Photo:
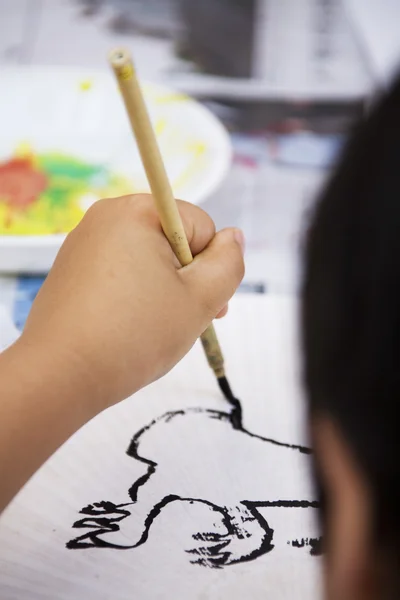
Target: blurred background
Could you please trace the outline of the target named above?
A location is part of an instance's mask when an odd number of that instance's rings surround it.
[[[126,45],[133,53],[140,77],[144,80],[161,83],[195,98],[221,120],[228,131],[233,150],[233,159],[228,175],[202,205],[214,218],[218,227],[235,225],[243,229],[247,238],[246,275],[242,292],[297,294],[301,275],[301,240],[313,202],[336,159],[355,120],[363,116],[374,99],[388,85],[396,70],[400,56],[400,1],[393,0],[0,0],[0,76],[10,69],[25,66],[83,67],[87,69],[107,69],[106,54],[116,45]],[[17,327],[22,327],[31,303],[43,280],[42,276],[20,273],[0,275],[0,303],[9,311]]]

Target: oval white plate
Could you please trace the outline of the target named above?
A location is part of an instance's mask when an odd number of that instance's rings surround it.
[[[73,156],[88,163],[105,166],[114,173],[126,177],[132,184],[132,191],[147,191],[148,187],[137,149],[131,133],[121,98],[112,75],[106,72],[64,68],[4,68],[0,73],[1,110],[0,115],[0,163],[8,160],[22,143],[30,146],[35,153],[58,152]],[[153,84],[143,84],[145,95],[175,195],[195,203],[201,203],[218,187],[228,171],[231,157],[230,140],[224,128],[208,110],[187,96]],[[49,269],[64,238],[64,234],[29,235],[0,235],[0,272],[44,272]]]

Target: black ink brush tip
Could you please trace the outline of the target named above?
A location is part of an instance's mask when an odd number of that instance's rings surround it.
[[[217,378],[218,384],[226,400],[233,406],[233,410],[231,414],[231,418],[233,426],[237,429],[241,428],[242,424],[242,409],[240,401],[234,396],[229,383],[225,375]]]
[[[240,402],[234,395],[225,374],[224,359],[213,325],[211,325],[207,331],[211,334],[206,337],[202,336],[201,340],[208,362],[216,377],[220,388],[226,400],[230,403],[233,408],[231,415],[231,420],[234,427],[240,429],[242,422],[242,408]]]
[[[213,371],[216,378],[217,378],[218,384],[226,400],[236,408],[240,407],[240,403],[233,394],[225,374],[224,359],[214,327],[212,323],[207,329],[208,335],[200,338],[205,352],[208,363]]]
[[[238,403],[240,404],[239,402],[234,396],[229,383],[225,375],[221,377],[217,378],[218,384],[226,400],[234,406],[237,407]]]

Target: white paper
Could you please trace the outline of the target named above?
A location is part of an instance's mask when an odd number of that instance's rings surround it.
[[[242,428],[233,426],[231,407],[222,397],[198,344],[171,374],[129,400],[100,415],[69,440],[30,481],[0,519],[0,597],[8,600],[83,599],[105,600],[174,598],[191,599],[288,599],[311,600],[319,597],[321,559],[310,554],[309,540],[318,538],[314,492],[310,480],[310,455],[278,444],[308,446],[300,389],[297,344],[297,303],[282,297],[243,297],[233,300],[229,317],[218,328],[227,363],[229,379],[243,406]],[[134,435],[141,460],[126,453]],[[101,540],[106,547],[93,547],[93,540]],[[86,514],[78,514],[86,506],[93,505]],[[284,505],[298,501],[297,508]]]

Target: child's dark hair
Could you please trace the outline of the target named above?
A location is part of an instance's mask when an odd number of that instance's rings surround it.
[[[399,550],[400,546],[400,77],[390,91],[357,128],[348,145],[316,208],[306,242],[304,279],[302,295],[302,321],[305,381],[311,415],[324,414],[333,419],[344,436],[372,491],[374,506],[375,544],[397,567],[397,573],[393,570],[397,592],[400,588]]]

